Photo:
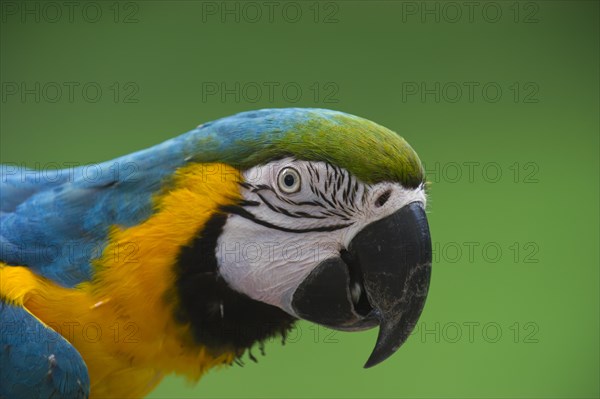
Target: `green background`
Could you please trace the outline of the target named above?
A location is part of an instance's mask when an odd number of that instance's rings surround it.
[[[22,14],[23,2],[3,2],[1,30],[1,161],[43,168],[70,163],[101,162],[160,142],[210,120],[249,109],[295,106],[333,108],[369,118],[404,135],[425,162],[431,184],[429,214],[435,253],[430,296],[415,333],[393,358],[370,370],[361,368],[375,342],[376,332],[336,333],[302,322],[285,347],[276,342],[268,345],[266,358],[210,373],[194,388],[178,377],[167,377],[151,398],[283,397],[430,398],[469,397],[588,398],[599,397],[599,116],[599,12],[598,1],[479,2],[472,15],[463,3],[374,1],[302,2],[278,2],[271,18],[263,2],[257,2],[263,15],[237,2],[147,1],[117,4],[102,1],[76,7],[72,19],[62,5],[62,18],[39,2],[27,2],[33,14]],[[227,89],[240,85],[239,96],[205,91],[222,85]],[[53,88],[66,82],[77,84],[71,100],[66,89],[59,95]],[[40,84],[37,94],[23,94],[21,84],[36,91],[35,81]],[[240,10],[236,14],[218,14],[223,7]],[[266,84],[276,86],[271,99]],[[93,103],[97,86],[103,94]],[[94,11],[99,8],[102,13],[97,23]],[[303,15],[293,23],[298,7]],[[257,99],[256,85],[264,89]],[[455,16],[457,3],[463,16]],[[475,88],[471,99],[467,85]]]

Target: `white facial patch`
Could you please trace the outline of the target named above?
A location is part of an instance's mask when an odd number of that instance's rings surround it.
[[[318,264],[327,259],[338,255],[365,226],[395,212],[409,203],[426,201],[423,186],[413,189],[406,189],[398,183],[385,182],[372,185],[362,183],[345,170],[322,162],[297,161],[290,157],[246,170],[244,174],[245,182],[241,189],[245,203],[241,205],[240,211],[229,216],[217,243],[216,254],[220,273],[232,288],[256,300],[276,306],[295,316],[291,304],[293,294],[302,282]],[[283,178],[280,173],[287,168],[293,168],[294,173],[287,173]],[[296,188],[297,182],[301,186],[293,193],[288,192],[290,187]],[[294,181],[299,176],[300,182]]]

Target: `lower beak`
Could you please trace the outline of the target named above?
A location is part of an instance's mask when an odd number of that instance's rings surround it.
[[[430,280],[432,255],[430,233],[422,202],[415,202],[405,206],[391,215],[368,225],[355,236],[346,251],[342,251],[339,257],[329,258],[320,263],[300,285],[293,296],[292,306],[297,315],[301,318],[340,330],[361,330],[380,325],[376,346],[364,367],[371,367],[390,357],[404,342],[413,330],[424,307]]]

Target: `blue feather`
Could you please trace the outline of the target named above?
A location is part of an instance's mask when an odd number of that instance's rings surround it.
[[[228,162],[235,165],[235,160],[256,151],[258,144],[271,142],[276,136],[280,138],[295,127],[319,118],[329,119],[342,113],[328,110],[293,109],[268,109],[246,112],[204,124],[182,135],[147,149],[103,163],[58,171],[49,178],[35,171],[2,165],[0,176],[0,260],[10,265],[27,266],[39,274],[67,287],[72,287],[92,277],[91,261],[100,254],[106,243],[110,226],[133,226],[148,218],[152,212],[152,197],[170,178],[178,168],[189,162]]]
[[[89,379],[86,365],[77,350],[60,335],[37,320],[23,308],[6,304],[0,300],[0,398],[14,399],[45,398],[63,398],[84,399],[89,396]]]

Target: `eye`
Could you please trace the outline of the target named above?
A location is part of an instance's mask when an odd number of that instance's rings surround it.
[[[299,173],[295,169],[290,167],[286,167],[279,172],[278,179],[278,185],[281,191],[285,193],[294,193],[299,191],[301,186],[301,181]]]
[[[391,190],[387,190],[378,197],[375,203],[376,208],[377,207],[380,207],[384,205],[389,199],[391,195]]]

